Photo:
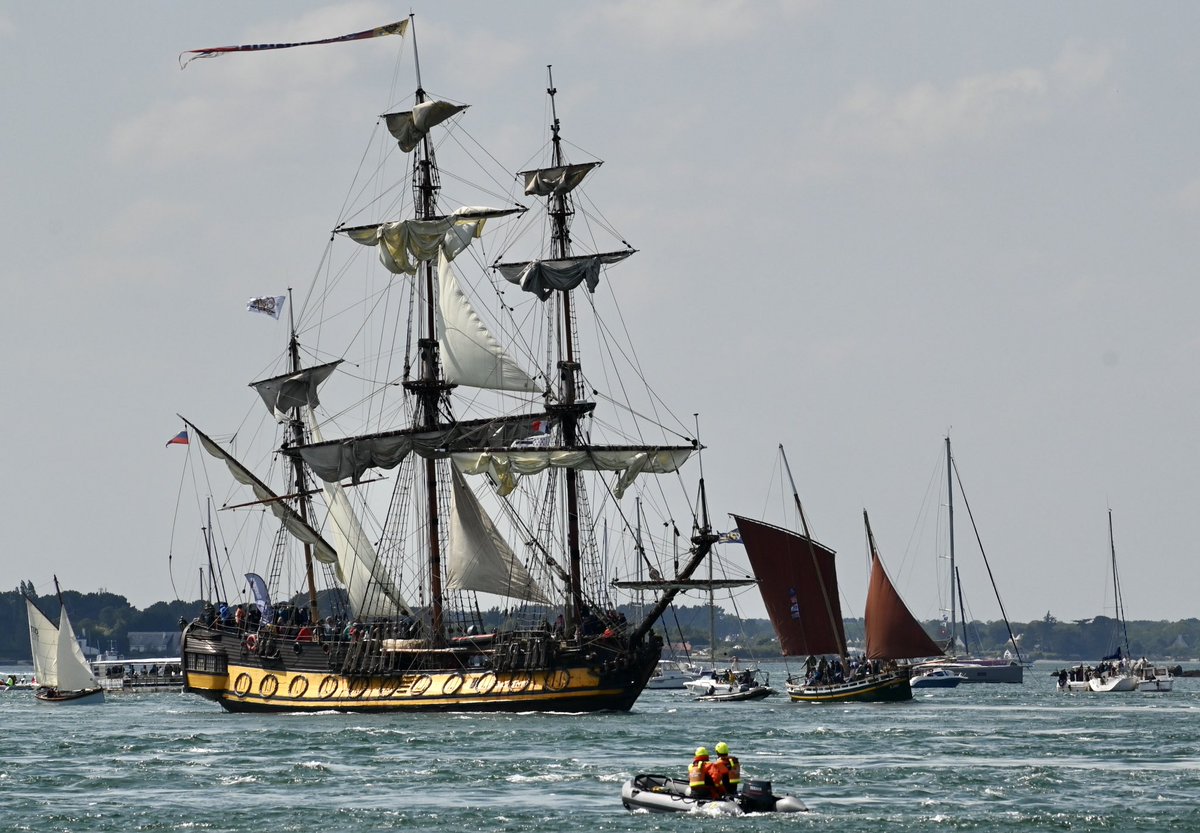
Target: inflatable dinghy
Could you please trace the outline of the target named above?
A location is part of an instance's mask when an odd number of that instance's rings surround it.
[[[699,799],[689,796],[688,783],[658,774],[639,774],[622,785],[622,803],[627,810],[643,809],[652,812],[717,812],[733,814],[767,812],[807,812],[808,808],[801,800],[792,795],[773,795],[771,782],[758,780],[745,781],[741,794],[721,799]]]

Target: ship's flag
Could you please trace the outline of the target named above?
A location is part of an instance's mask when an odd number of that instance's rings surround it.
[[[262,313],[269,315],[276,319],[279,319],[286,301],[286,296],[268,296],[251,298],[247,303],[247,311]]]
[[[184,429],[167,441],[166,446],[170,446],[172,444],[178,444],[189,445],[189,440],[187,429]]]
[[[185,51],[179,57],[181,69],[185,68],[187,64],[196,59],[217,57],[225,53],[282,49],[295,47],[336,43],[373,38],[388,35],[405,35],[409,20],[405,19],[400,21],[371,29],[340,36],[304,42],[256,44],[217,47]],[[184,56],[190,56],[185,61]]]
[[[720,534],[718,538],[718,543],[743,544],[741,533],[737,530],[733,530],[731,531]]]

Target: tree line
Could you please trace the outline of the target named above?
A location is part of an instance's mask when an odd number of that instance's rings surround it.
[[[1133,657],[1181,661],[1200,657],[1200,618],[1175,621],[1130,621],[1123,628],[1119,621],[1103,616],[1084,621],[1060,622],[1049,612],[1040,619],[1012,625],[1023,658],[1092,661],[1111,654],[1119,647]],[[122,595],[106,592],[82,593],[67,590],[62,593],[76,633],[95,649],[129,655],[129,632],[160,632],[178,629],[180,620],[191,622],[203,607],[203,600],[158,602],[140,611]],[[765,659],[779,656],[779,647],[768,619],[744,619],[719,607],[714,612],[712,624],[717,642],[715,654],[719,658]],[[19,662],[31,660],[26,611],[22,593],[28,594],[53,621],[57,621],[59,603],[55,595],[35,596],[32,584],[23,581],[17,589],[0,593],[0,662]],[[707,652],[710,640],[710,615],[708,605],[676,606],[665,612],[658,629],[668,643]],[[977,655],[1001,654],[1009,644],[1008,628],[1003,621],[974,622],[966,627],[965,649]],[[864,630],[862,618],[845,619],[845,632],[852,651],[861,650]],[[943,621],[924,622],[927,631],[942,645],[950,641]],[[483,613],[484,626],[499,626],[503,621],[503,611],[493,609]],[[633,622],[641,615],[631,605],[619,608]],[[959,651],[965,648],[961,629],[958,638]]]

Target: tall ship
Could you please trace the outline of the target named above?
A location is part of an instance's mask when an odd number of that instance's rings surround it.
[[[702,473],[685,485],[681,468],[701,447],[695,433],[668,414],[629,344],[609,269],[636,253],[583,195],[600,160],[572,161],[560,119],[552,69],[547,68],[547,140],[531,163],[505,174],[465,128],[468,104],[428,93],[422,84],[413,19],[316,44],[397,34],[402,68],[411,47],[416,92],[381,116],[319,269],[307,291],[253,298],[249,308],[290,324],[275,369],[253,383],[262,429],[219,435],[186,418],[180,441],[224,463],[236,485],[206,528],[205,608],[181,636],[184,688],[235,712],[460,710],[465,711],[628,711],[647,684],[663,648],[653,627],[717,542],[704,510]],[[611,579],[632,562],[660,580],[654,601],[636,622],[620,612]],[[229,540],[259,542],[239,568],[229,554]],[[291,46],[273,44],[198,50],[197,57]],[[254,459],[249,436],[278,437]],[[465,156],[461,170],[439,163],[442,150]],[[468,175],[491,168],[477,189]],[[663,530],[648,542],[633,530]],[[454,202],[443,194],[443,182],[453,182]]]

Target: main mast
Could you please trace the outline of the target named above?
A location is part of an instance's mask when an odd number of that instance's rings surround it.
[[[292,462],[299,514],[304,523],[311,525],[308,480],[308,475],[301,458],[293,457]],[[304,542],[304,560],[308,594],[310,622],[317,622],[320,618],[319,608],[315,583],[312,544]],[[298,338],[296,332],[294,317],[294,305],[291,301],[291,290],[289,288],[289,358],[292,374],[300,373],[301,367]],[[298,405],[291,410],[290,423],[291,442],[295,446],[301,446],[305,443],[302,406]]]
[[[422,336],[418,340],[419,376],[417,380],[405,380],[403,386],[418,399],[415,421],[418,426],[432,430],[439,425],[439,408],[445,393],[452,387],[441,378],[438,343],[435,328],[435,272],[432,260],[421,260],[418,279],[425,288],[425,312]],[[444,639],[444,604],[441,578],[440,517],[436,460],[423,457],[425,474],[427,534],[429,539],[428,564],[430,584],[431,637],[435,643]],[[437,197],[440,190],[440,179],[432,143],[427,132],[419,142],[413,168],[414,215],[416,220],[430,219],[436,216]],[[414,107],[427,101],[421,80],[414,16],[410,14],[410,30],[412,35],[417,84]]]
[[[950,581],[949,594],[950,618],[950,651],[952,656],[957,654],[955,646],[957,635],[956,611],[956,597],[957,572],[955,564],[955,555],[953,493],[953,464],[950,438],[948,434],[945,439],[946,449],[947,477],[948,509],[949,572]]]
[[[580,419],[594,408],[594,404],[579,400],[577,385],[580,365],[576,357],[571,291],[563,288],[558,292],[562,317],[562,341],[560,345],[558,366],[561,389],[559,403],[548,405],[547,410],[558,417],[562,428],[563,447],[573,448],[579,445],[578,428]],[[569,575],[569,602],[565,619],[568,633],[572,633],[576,625],[580,624],[583,604],[578,485],[578,476],[575,469],[567,468],[566,473]],[[551,223],[551,250],[553,258],[568,258],[571,254],[570,224],[574,214],[573,202],[567,189],[557,190],[549,196],[548,207]],[[552,120],[551,125],[552,167],[560,167],[565,164],[555,103],[556,88],[553,83],[552,68],[548,66],[548,94],[550,98]]]

